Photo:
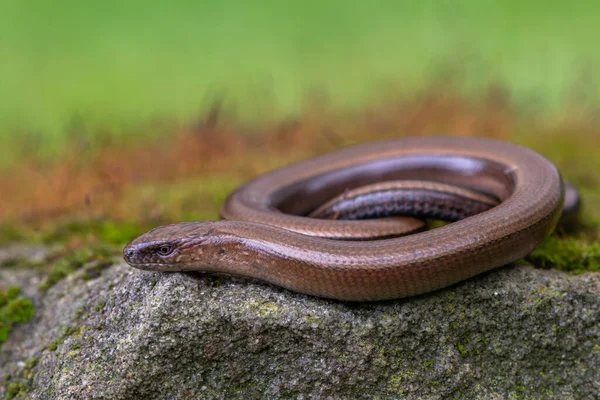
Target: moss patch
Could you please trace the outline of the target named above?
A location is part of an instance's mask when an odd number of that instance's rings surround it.
[[[84,327],[68,326],[65,328],[63,328],[63,333],[59,337],[52,341],[47,345],[47,349],[52,352],[56,350],[68,337],[73,335],[77,336],[81,336],[84,331]]]
[[[19,372],[19,376],[14,378],[10,376],[7,377],[5,387],[6,391],[5,400],[10,400],[17,396],[24,395],[28,394],[31,379],[33,378],[34,374],[33,370],[39,361],[37,358],[30,358],[25,361],[23,369]]]
[[[86,270],[83,279],[91,279],[97,276],[101,270],[111,265],[116,254],[116,248],[109,246],[95,245],[80,248],[70,249],[71,248],[62,249],[51,257],[54,258],[43,271],[46,275],[39,286],[41,290],[46,290],[70,274],[85,266]]]
[[[35,312],[33,304],[30,300],[22,296],[21,295],[21,289],[15,286],[11,286],[6,289],[0,286],[0,345],[8,339],[8,335],[16,324],[26,322],[33,318]]]
[[[554,268],[575,273],[582,273],[588,271],[600,272],[600,242],[596,241],[591,242],[585,238],[573,237],[562,237],[553,236],[544,242],[533,251],[526,259],[536,266],[544,268]]]

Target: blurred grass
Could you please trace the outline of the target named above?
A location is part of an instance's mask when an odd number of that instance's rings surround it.
[[[19,2],[12,0],[0,0],[0,159],[5,166],[21,155],[15,149],[23,140],[32,142],[22,151],[35,152],[36,156],[54,156],[64,150],[64,144],[73,138],[130,134],[157,136],[164,133],[161,123],[147,125],[149,121],[178,124],[192,120],[215,98],[224,97],[227,106],[243,120],[262,122],[300,112],[310,100],[310,92],[326,93],[330,103],[338,109],[349,110],[384,101],[391,96],[407,96],[432,85],[454,85],[468,96],[498,82],[507,88],[520,110],[529,114],[555,111],[571,101],[580,108],[595,107],[600,93],[597,72],[600,66],[600,54],[597,50],[597,28],[600,24],[600,3],[589,0],[566,2],[559,0],[504,1],[476,0],[350,2],[342,0],[292,2],[262,1],[188,1],[168,2],[132,0],[125,2],[113,0],[91,3],[72,0]]]

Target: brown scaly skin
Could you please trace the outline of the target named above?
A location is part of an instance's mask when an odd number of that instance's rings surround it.
[[[124,248],[124,257],[129,264],[140,269],[164,271],[191,270],[241,275],[265,281],[302,293],[342,300],[378,300],[405,297],[439,289],[524,257],[553,231],[562,212],[564,195],[563,180],[554,165],[536,152],[514,144],[486,139],[439,137],[407,138],[352,147],[276,170],[258,178],[237,189],[226,201],[221,211],[224,221],[189,222],[159,227],[137,238]],[[488,210],[436,229],[393,239],[363,240],[406,233],[420,224],[413,219],[399,229],[395,219],[376,219],[359,221],[325,220],[303,217],[336,196],[344,201],[344,192],[360,191],[364,185],[375,184],[367,196],[380,196],[382,182],[403,181],[409,179],[425,182],[436,192],[453,192],[445,185],[456,186],[474,194],[474,204],[497,198],[500,204]],[[575,190],[570,187],[567,206],[569,210],[577,206],[579,199]],[[421,206],[430,204],[431,192],[425,191],[415,199]],[[346,239],[338,241],[327,238]]]

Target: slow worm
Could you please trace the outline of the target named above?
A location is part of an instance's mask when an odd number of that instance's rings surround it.
[[[392,299],[421,294],[445,287],[524,257],[553,231],[561,215],[565,194],[564,183],[556,167],[548,160],[535,151],[512,143],[479,138],[435,137],[414,137],[354,146],[278,169],[259,177],[240,187],[227,198],[221,210],[224,220],[187,222],[158,227],[133,240],[124,248],[124,258],[132,267],[156,271],[196,271],[240,275],[268,282],[299,292],[322,297],[354,301]],[[423,222],[413,217],[459,220],[435,229],[420,231]],[[567,212],[577,207],[579,200],[576,190],[569,186]],[[335,220],[307,217],[311,213],[331,218]],[[362,220],[341,220],[340,218],[369,218]],[[397,236],[414,231],[419,232],[404,236]]]

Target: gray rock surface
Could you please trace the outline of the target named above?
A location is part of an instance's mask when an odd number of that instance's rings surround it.
[[[390,302],[354,304],[329,301],[296,294],[275,287],[239,280],[179,273],[167,274],[137,271],[121,263],[104,270],[92,280],[84,279],[85,271],[78,271],[44,293],[25,288],[35,300],[38,315],[31,322],[18,326],[0,350],[0,398],[5,397],[9,386],[22,388],[15,398],[53,399],[416,399],[600,398],[600,275],[591,273],[577,276],[523,266],[508,266],[436,293]],[[15,270],[0,270],[0,279],[15,279]],[[20,285],[36,281],[32,274],[21,273]]]

